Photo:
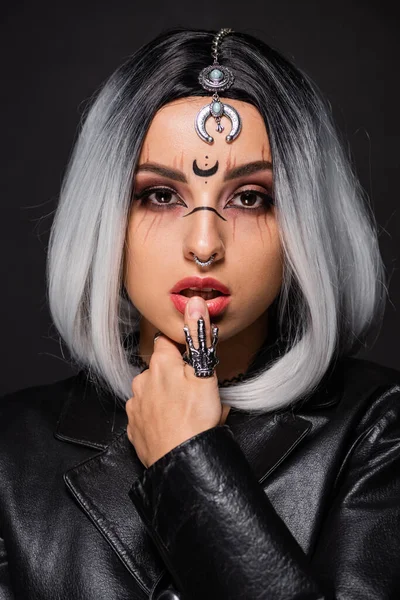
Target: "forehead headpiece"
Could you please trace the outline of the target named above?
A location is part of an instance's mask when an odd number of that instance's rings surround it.
[[[205,126],[208,119],[212,116],[216,122],[216,131],[220,133],[225,129],[221,124],[222,115],[228,117],[231,122],[231,130],[225,139],[229,143],[236,139],[240,132],[241,128],[241,120],[237,111],[229,104],[222,103],[217,92],[223,92],[232,86],[234,82],[234,75],[230,69],[219,64],[218,57],[219,48],[222,38],[234,31],[232,29],[226,28],[221,30],[213,37],[212,48],[213,64],[205,68],[200,72],[199,81],[203,88],[208,91],[214,92],[211,103],[202,108],[197,115],[195,122],[195,129],[201,139],[210,144],[214,142],[214,138],[207,133]]]

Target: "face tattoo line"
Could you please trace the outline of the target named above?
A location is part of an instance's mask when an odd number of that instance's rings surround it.
[[[197,175],[201,177],[206,177],[214,175],[218,170],[219,162],[218,164],[218,160],[215,165],[212,167],[208,169],[202,169],[198,167],[196,159],[193,162],[193,172]]]
[[[220,217],[222,220],[227,221],[222,215],[220,215],[216,209],[212,207],[206,206],[200,206],[202,207],[197,207],[195,208],[189,213],[183,216],[182,218],[186,217],[200,210],[207,210],[212,211],[216,213],[218,217]]]

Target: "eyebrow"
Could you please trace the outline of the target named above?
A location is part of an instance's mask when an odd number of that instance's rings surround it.
[[[145,171],[149,171],[176,181],[184,183],[187,183],[187,179],[183,172],[163,166],[159,164],[153,163],[144,163],[139,165],[136,172]]]
[[[225,174],[224,181],[231,180],[243,176],[247,175],[251,175],[258,172],[266,170],[272,171],[272,163],[268,161],[256,161],[236,167],[230,170]]]
[[[272,171],[272,163],[268,161],[255,161],[231,169],[224,175],[224,181],[228,181],[240,177],[247,175],[251,175],[258,172],[267,170]],[[145,171],[152,172],[170,179],[184,183],[187,183],[187,179],[184,173],[180,171],[155,163],[146,162],[138,166],[137,172]]]

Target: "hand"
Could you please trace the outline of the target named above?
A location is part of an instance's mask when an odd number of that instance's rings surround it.
[[[128,417],[127,435],[141,461],[147,468],[172,449],[188,439],[201,432],[221,424],[223,412],[223,406],[220,400],[216,372],[212,377],[200,378],[195,376],[193,367],[185,363],[176,343],[166,336],[162,334],[155,342],[148,369],[134,378],[132,382],[133,397],[126,402],[126,410]],[[184,322],[188,327],[196,348],[198,345],[197,329],[199,316],[203,316],[205,324],[207,347],[211,346],[211,330],[210,319],[206,303],[202,298],[197,296],[190,299],[186,306]]]

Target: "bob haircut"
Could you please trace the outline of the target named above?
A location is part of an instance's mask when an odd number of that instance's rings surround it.
[[[257,108],[265,122],[272,152],[275,202],[284,256],[283,284],[275,303],[278,338],[285,343],[285,350],[245,381],[220,389],[221,400],[235,408],[261,413],[285,407],[312,394],[338,359],[359,349],[372,325],[383,318],[387,292],[374,215],[346,156],[333,123],[330,106],[310,79],[277,51],[250,35],[236,32],[225,38],[221,46],[220,63],[234,70],[235,84],[223,96],[248,102]],[[129,335],[139,330],[140,315],[128,297],[123,282],[125,237],[137,163],[144,137],[157,110],[173,100],[193,96],[211,96],[198,83],[199,72],[211,63],[211,43],[215,32],[178,29],[167,30],[136,52],[114,72],[95,97],[86,115],[66,172],[49,240],[47,271],[48,299],[52,318],[74,361],[100,389],[106,387],[122,405],[132,394],[131,381],[141,370],[130,361],[133,346],[126,343]]]

